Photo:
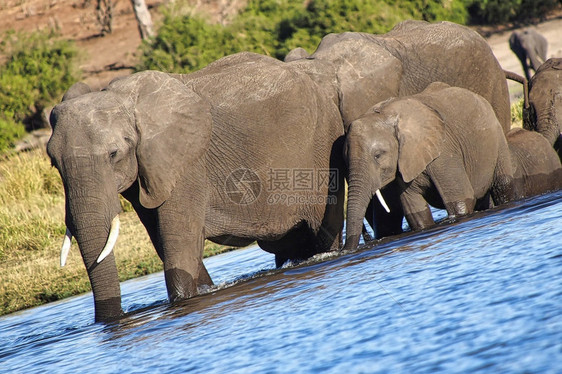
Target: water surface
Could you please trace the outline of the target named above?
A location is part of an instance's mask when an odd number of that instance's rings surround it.
[[[516,203],[463,221],[336,256],[321,256],[308,263],[275,270],[273,256],[255,247],[232,252],[206,259],[205,263],[217,287],[208,294],[172,306],[167,302],[163,274],[159,273],[122,283],[123,305],[129,315],[116,324],[94,324],[92,295],[87,294],[0,318],[0,372],[19,373],[70,373],[74,372],[149,373],[287,373],[466,372],[561,373],[562,366],[562,191]]]

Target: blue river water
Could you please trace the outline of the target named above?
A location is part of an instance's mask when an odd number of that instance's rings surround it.
[[[561,191],[481,213],[457,223],[441,225],[429,231],[402,236],[396,240],[367,245],[354,252],[320,256],[306,263],[275,270],[273,256],[254,246],[206,259],[205,263],[217,286],[207,294],[173,305],[167,303],[163,274],[159,273],[122,283],[123,305],[129,315],[119,322],[111,324],[94,323],[92,295],[86,294],[0,318],[0,372],[13,373],[395,373],[475,373],[562,373],[562,195]]]

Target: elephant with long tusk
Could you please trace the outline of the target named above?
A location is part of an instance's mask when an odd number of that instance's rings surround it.
[[[61,250],[61,265],[65,264],[73,237],[77,242],[92,285],[96,321],[105,321],[122,316],[120,285],[113,250],[119,232],[120,194],[130,202],[145,227],[164,266],[165,279],[170,302],[197,295],[199,287],[211,285],[212,281],[202,261],[204,239],[231,246],[245,246],[257,240],[261,248],[274,254],[278,266],[289,260],[305,259],[320,252],[339,249],[342,240],[344,188],[341,149],[343,142],[343,123],[336,104],[326,92],[299,69],[272,58],[251,53],[241,53],[218,60],[200,71],[187,75],[174,75],[153,71],[146,71],[113,81],[103,91],[93,92],[82,83],[72,87],[53,110],[50,119],[54,131],[46,149],[64,182],[67,232]],[[290,185],[285,183],[282,177],[292,177]]]

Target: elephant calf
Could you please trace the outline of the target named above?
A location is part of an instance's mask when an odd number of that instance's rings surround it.
[[[513,187],[513,171],[507,143],[502,129],[490,104],[480,96],[468,90],[438,82],[430,85],[421,93],[410,96],[390,99],[376,105],[358,119],[352,122],[346,136],[344,155],[349,167],[349,184],[347,208],[347,238],[344,249],[353,249],[358,245],[363,219],[371,198],[383,188],[394,189],[399,198],[406,218],[412,230],[419,230],[435,224],[427,203],[437,208],[446,209],[450,218],[472,213],[479,200],[487,204],[489,200],[489,190],[495,204],[500,204],[510,201],[515,197]]]
[[[540,133],[546,138],[550,145],[554,147],[562,161],[562,58],[551,58],[541,65],[529,83],[529,95],[530,115],[529,121],[524,122],[524,127],[529,130],[535,130]]]

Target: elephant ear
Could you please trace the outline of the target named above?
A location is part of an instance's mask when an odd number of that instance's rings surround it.
[[[185,167],[193,163],[204,154],[210,140],[212,128],[212,120],[209,103],[178,80],[164,73],[152,71],[139,73],[136,104],[134,108],[137,131],[140,137],[137,146],[138,175],[140,187],[140,201],[143,206],[150,209],[158,207],[169,197]]]
[[[442,150],[445,132],[442,118],[436,111],[417,100],[412,99],[402,100],[403,110],[399,111],[396,125],[397,137],[399,144],[398,168],[402,176],[403,180],[407,183],[411,181],[424,171],[429,163],[439,156]]]

